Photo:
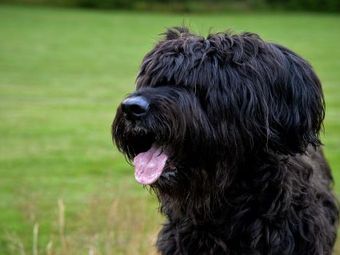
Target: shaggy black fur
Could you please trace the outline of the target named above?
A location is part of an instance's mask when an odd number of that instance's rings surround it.
[[[292,51],[277,44],[264,42],[256,34],[246,33],[238,35],[230,33],[211,34],[206,38],[192,34],[185,28],[172,28],[167,31],[164,38],[145,56],[137,80],[137,90],[131,96],[141,95],[150,101],[150,109],[145,117],[134,121],[127,119],[119,106],[112,128],[113,137],[119,149],[131,160],[136,154],[148,150],[153,143],[161,147],[169,156],[164,174],[151,186],[159,198],[161,209],[167,220],[159,234],[157,246],[161,254],[210,254],[249,255],[270,254],[331,255],[336,235],[338,216],[337,202],[331,192],[332,178],[329,167],[320,148],[319,133],[324,116],[324,101],[320,81],[308,63]]]

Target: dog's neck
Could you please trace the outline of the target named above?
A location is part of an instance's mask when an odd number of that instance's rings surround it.
[[[281,165],[287,161],[287,157],[282,157],[273,155],[269,158],[267,154],[265,159],[259,157],[245,160],[243,164],[235,168],[231,168],[222,163],[216,166],[216,169],[207,169],[206,172],[213,172],[214,176],[207,178],[204,184],[200,185],[193,185],[186,191],[179,193],[175,196],[168,194],[158,194],[161,206],[161,212],[166,215],[171,222],[184,221],[189,222],[194,225],[209,225],[214,218],[214,224],[225,224],[225,220],[229,214],[234,214],[244,209],[252,204],[256,207],[255,201],[248,201],[244,198],[250,197],[249,193],[253,194],[256,189],[259,192],[258,197],[264,195],[265,190],[275,191],[285,178],[285,172]],[[265,179],[267,187],[263,187],[263,179]],[[215,189],[217,184],[220,189]],[[228,171],[228,176],[224,173]],[[216,185],[213,189],[211,185]]]

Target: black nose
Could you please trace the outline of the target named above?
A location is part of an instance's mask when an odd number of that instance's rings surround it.
[[[148,111],[149,107],[149,103],[146,98],[145,98],[142,96],[133,96],[135,97],[130,97],[126,99],[122,102],[122,109],[125,114],[126,112],[127,117],[133,119],[137,119],[141,117],[145,116]]]

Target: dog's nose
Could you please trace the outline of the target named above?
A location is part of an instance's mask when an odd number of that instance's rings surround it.
[[[145,116],[149,108],[149,103],[147,99],[145,97],[141,96],[133,96],[135,97],[130,97],[126,99],[122,102],[122,108],[123,112],[128,116],[126,117],[133,119],[137,119],[141,117]]]

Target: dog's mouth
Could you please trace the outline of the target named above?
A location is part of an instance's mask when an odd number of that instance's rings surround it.
[[[128,147],[128,151],[130,156],[133,160],[134,169],[134,173],[136,181],[144,185],[150,185],[156,182],[164,172],[164,176],[167,177],[165,173],[166,164],[168,159],[168,155],[165,151],[165,147],[159,144],[156,139],[154,134],[145,130],[137,129],[130,137],[128,142],[130,146]]]
[[[161,183],[171,181],[175,178],[177,172],[176,156],[166,140],[164,140],[151,131],[143,127],[135,125],[127,126],[127,131],[124,132],[124,135],[115,141],[118,145],[122,145],[120,150],[127,155],[128,159],[132,161],[134,168],[134,175],[137,182],[143,185],[151,185],[156,183],[159,179],[163,179]]]
[[[163,151],[161,147],[157,147],[154,143],[147,151],[138,153],[134,158],[133,162],[135,169],[135,177],[136,181],[144,185],[148,185],[152,184],[157,181],[164,171],[166,162],[169,156]]]

